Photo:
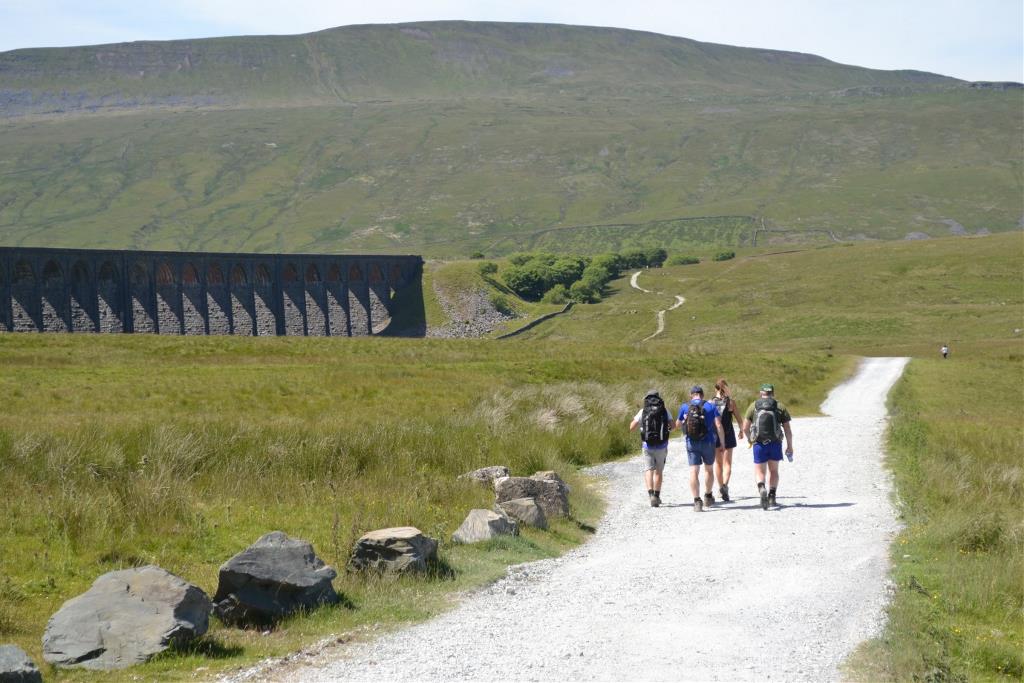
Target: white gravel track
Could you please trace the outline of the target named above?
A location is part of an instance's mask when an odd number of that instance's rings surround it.
[[[649,508],[638,457],[593,468],[608,481],[609,510],[591,541],[560,558],[512,567],[506,578],[472,595],[450,613],[371,642],[329,648],[307,662],[254,670],[238,677],[253,680],[750,680],[817,681],[838,679],[840,663],[860,642],[881,632],[888,591],[888,545],[898,525],[891,501],[891,479],[882,466],[885,397],[908,361],[902,357],[865,359],[854,378],[833,390],[822,407],[827,417],[794,419],[795,462],[782,464],[778,508],[763,512],[756,497],[751,454],[744,441],[735,451],[731,489],[734,501],[698,514],[693,512],[684,447],[676,437],[671,442],[661,509]]]
[[[665,328],[665,315],[667,311],[673,310],[685,303],[685,297],[679,295],[675,295],[676,303],[667,309],[661,310],[657,312],[657,328],[655,332],[642,340],[640,341],[647,341],[652,338],[661,334]]]

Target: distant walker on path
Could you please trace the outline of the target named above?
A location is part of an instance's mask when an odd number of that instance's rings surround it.
[[[940,351],[944,359],[948,359],[949,353],[949,345],[944,343],[941,348]]]
[[[748,407],[744,417],[743,429],[753,447],[753,455],[755,466],[755,477],[762,508],[767,510],[769,506],[776,506],[776,494],[779,481],[779,463],[782,459],[782,438],[784,433],[786,441],[786,456],[791,463],[793,456],[793,439],[790,425],[791,417],[787,409],[774,399],[774,385],[766,383],[761,386],[759,398]],[[769,475],[768,490],[765,489],[766,467]]]

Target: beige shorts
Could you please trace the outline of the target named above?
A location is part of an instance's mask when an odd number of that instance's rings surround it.
[[[652,449],[643,448],[643,453],[644,471],[655,470],[660,473],[664,469],[668,450],[666,445],[664,448]]]

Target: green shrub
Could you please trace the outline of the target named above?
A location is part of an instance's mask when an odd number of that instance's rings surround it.
[[[503,277],[507,286],[524,299],[536,301],[550,288],[554,280],[554,272],[550,266],[538,261],[531,260],[522,265],[509,267],[505,271]]]
[[[701,260],[697,257],[678,254],[668,259],[667,264],[671,266],[698,264]]]
[[[498,268],[496,264],[492,262],[484,262],[479,265],[479,272],[482,276],[487,277],[496,274],[498,270]]]
[[[570,288],[569,295],[572,300],[581,303],[595,303],[599,301],[601,297],[601,289],[599,284],[589,280],[581,280],[574,283]]]
[[[566,285],[560,283],[555,285],[545,293],[542,299],[542,303],[557,304],[564,304],[568,301],[569,295],[569,291]]]
[[[521,266],[533,259],[535,255],[531,253],[521,252],[509,255],[508,259],[509,263],[514,266]]]
[[[497,311],[506,316],[514,316],[516,311],[513,305],[505,295],[495,293],[491,298],[491,302]]]
[[[474,251],[476,252],[471,253],[469,257],[471,259],[481,259],[485,258],[483,253],[479,251]]]
[[[646,253],[642,250],[630,250],[622,253],[621,256],[621,260],[624,267],[629,268],[639,268],[648,265]]]
[[[713,257],[715,261],[726,261],[735,258],[735,251],[724,251],[718,253]]]

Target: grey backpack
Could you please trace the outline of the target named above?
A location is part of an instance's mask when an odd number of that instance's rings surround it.
[[[775,442],[781,442],[782,436],[781,417],[779,413],[777,400],[770,397],[757,399],[754,405],[755,413],[751,428],[751,442],[755,442],[763,445]]]

